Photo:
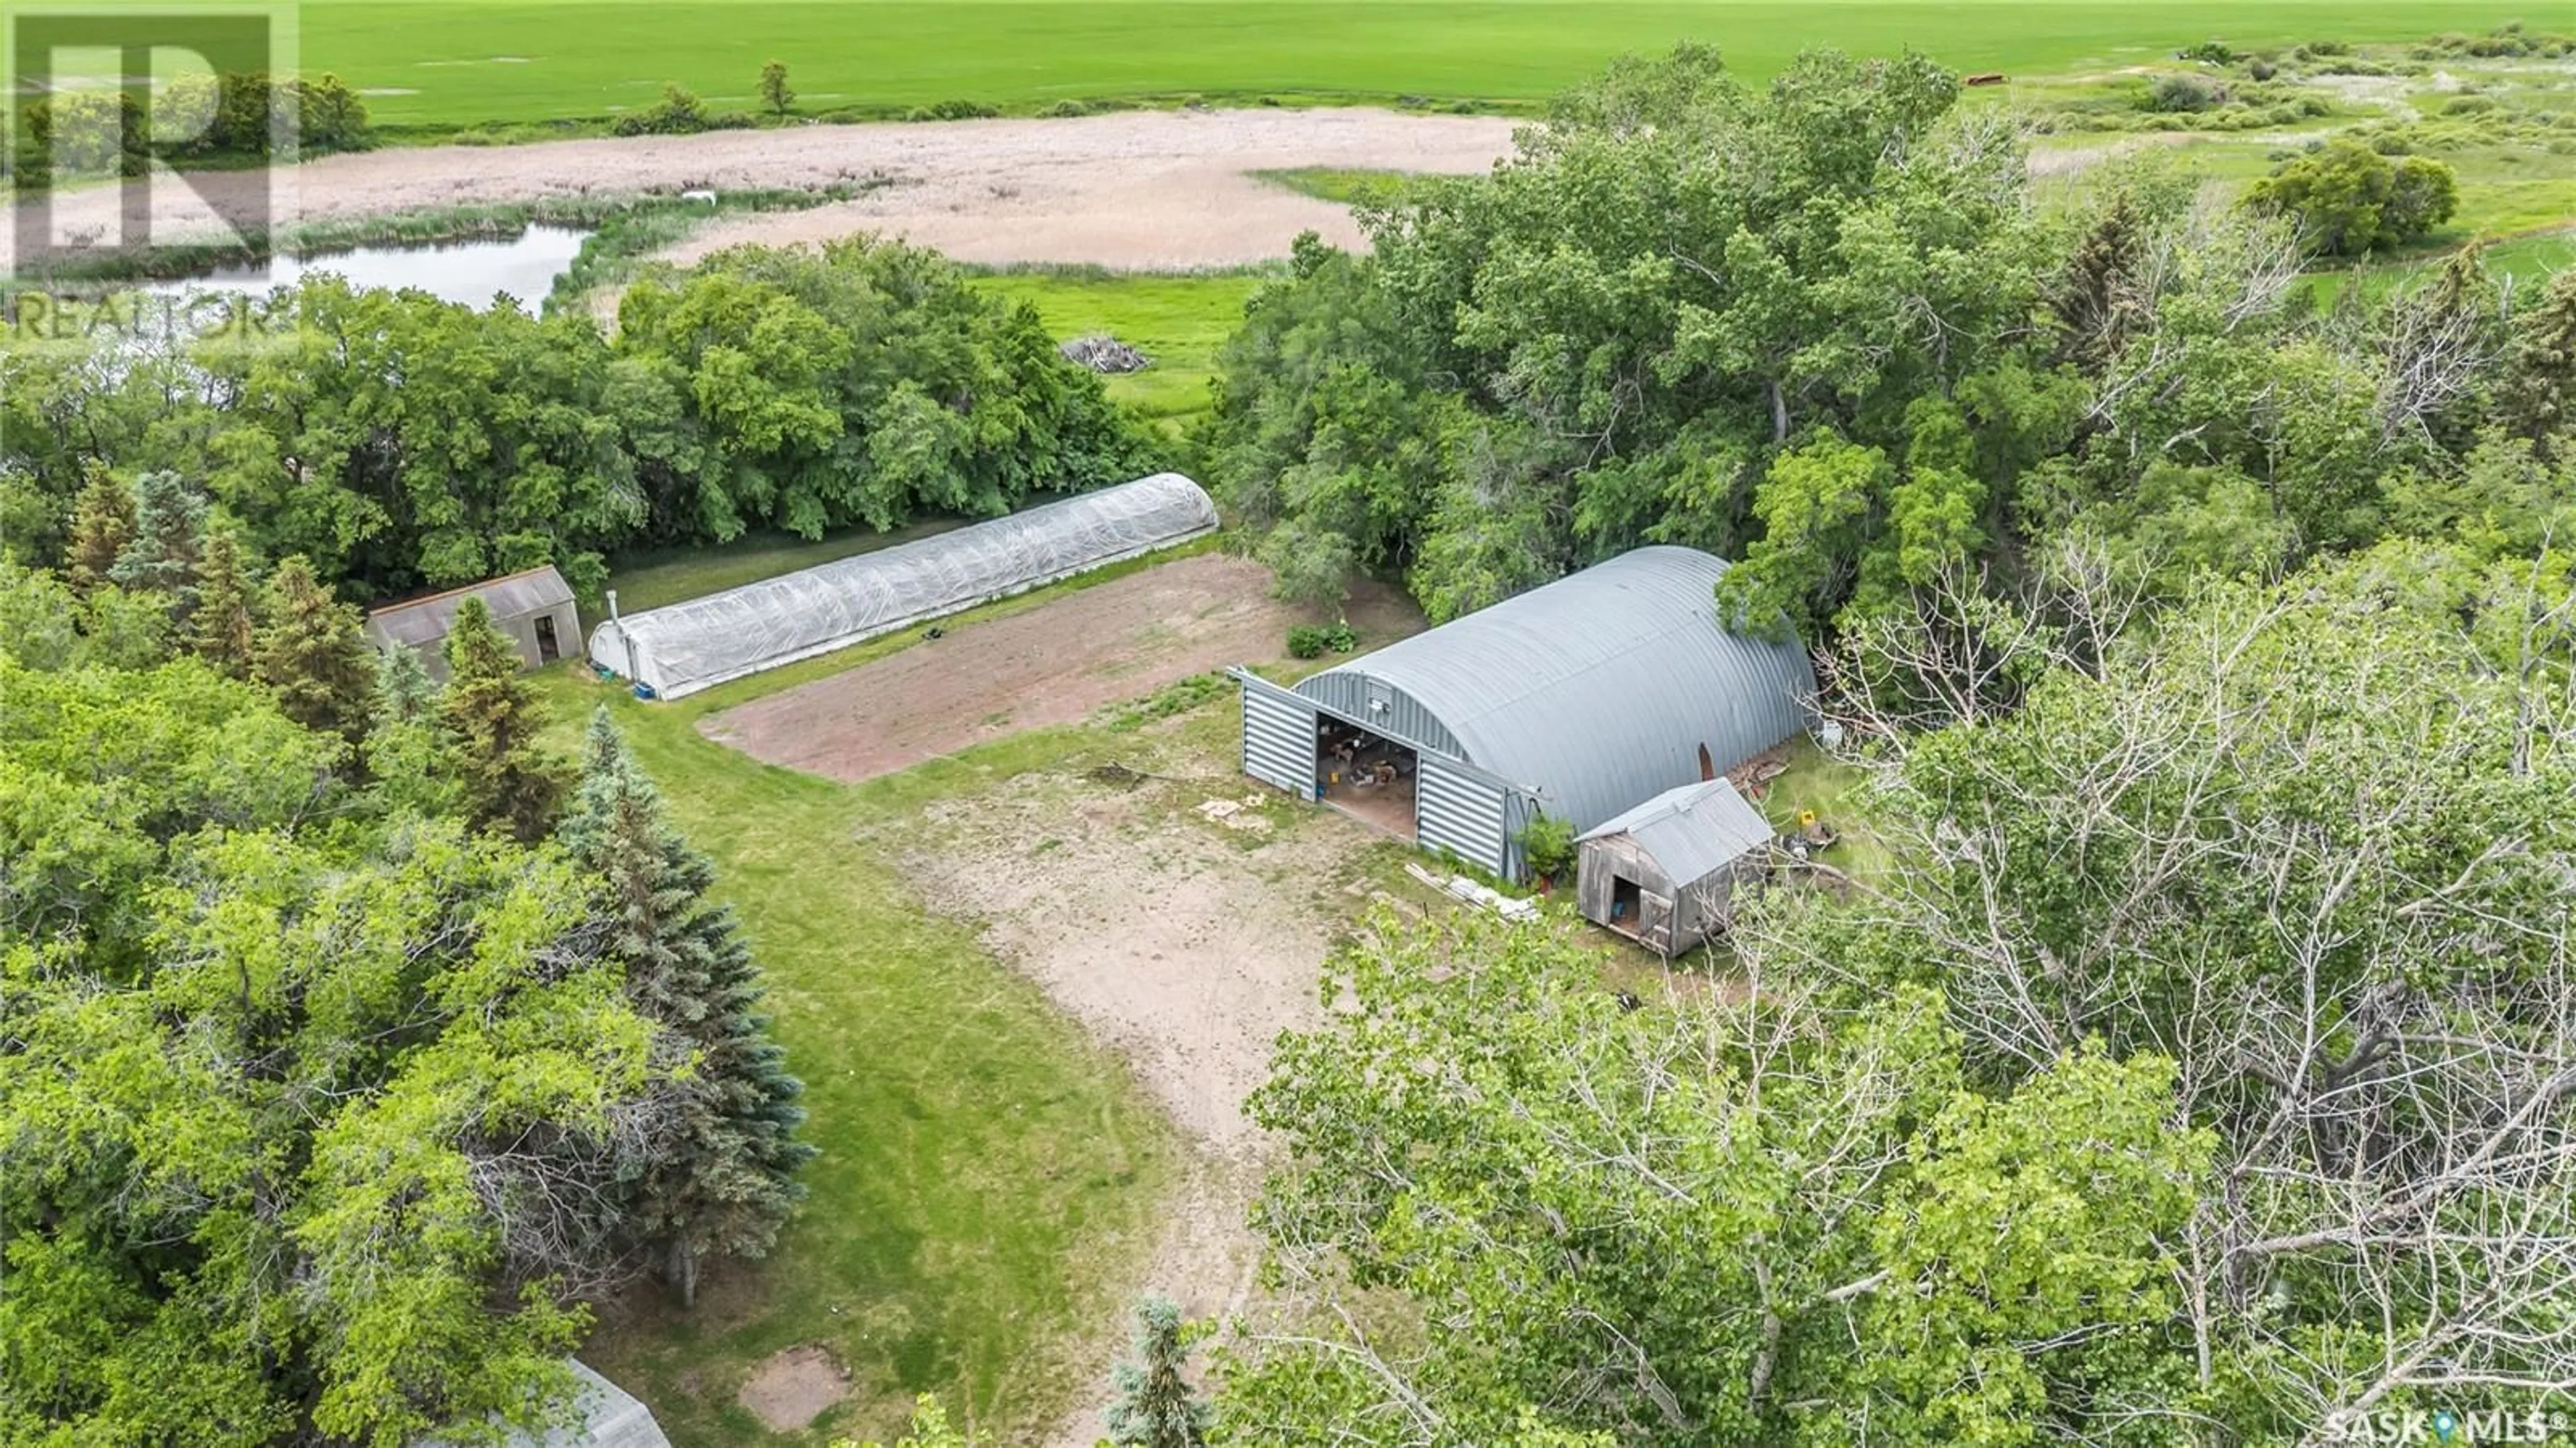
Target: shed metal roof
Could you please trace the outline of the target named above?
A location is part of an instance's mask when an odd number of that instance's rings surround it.
[[[550,564],[479,583],[370,610],[366,618],[373,631],[386,640],[415,647],[433,645],[446,636],[464,599],[481,596],[497,620],[539,613],[573,601],[573,590],[555,567]]]
[[[1676,886],[1687,885],[1705,878],[1746,855],[1767,845],[1775,835],[1767,821],[1728,780],[1722,778],[1669,789],[1583,833],[1581,841],[1626,834],[1652,858]]]
[[[1714,592],[1728,564],[1697,549],[1643,547],[1300,681],[1295,691],[1349,718],[1385,721],[1384,732],[1448,753],[1533,791],[1546,811],[1586,830],[1652,795],[1703,778],[1701,751],[1722,771],[1800,732],[1816,685],[1803,647],[1732,633],[1719,623]]]

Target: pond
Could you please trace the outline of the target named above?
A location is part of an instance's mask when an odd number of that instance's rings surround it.
[[[531,225],[517,237],[480,239],[440,244],[369,246],[296,258],[280,256],[264,267],[223,267],[197,277],[155,283],[142,289],[154,295],[178,295],[209,291],[262,292],[316,273],[335,273],[357,288],[414,289],[481,310],[490,308],[496,293],[506,293],[533,315],[540,307],[556,281],[577,256],[588,231],[561,226]]]

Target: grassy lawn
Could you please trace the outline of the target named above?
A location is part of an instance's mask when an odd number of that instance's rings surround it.
[[[1144,352],[1154,365],[1140,372],[1105,378],[1111,398],[1175,431],[1210,407],[1208,387],[1220,347],[1242,321],[1244,303],[1266,278],[1262,273],[1247,271],[1194,274],[1138,274],[1067,268],[994,272],[973,279],[979,289],[1033,305],[1059,341],[1104,332]]]
[[[809,1202],[769,1264],[712,1280],[692,1315],[656,1307],[605,1328],[584,1354],[646,1400],[681,1448],[780,1442],[734,1401],[740,1383],[765,1357],[797,1343],[824,1343],[856,1376],[853,1398],[818,1421],[802,1442],[892,1430],[913,1393],[932,1390],[996,1441],[1031,1441],[1080,1385],[1053,1352],[1066,1336],[1113,1315],[1175,1156],[1170,1130],[1136,1091],[1124,1067],[979,946],[968,927],[926,915],[891,862],[852,839],[861,824],[901,817],[931,798],[975,790],[1028,769],[1062,765],[1097,743],[1087,728],[1034,731],[856,788],[760,764],[697,734],[701,716],[806,678],[808,670],[779,671],[672,704],[640,705],[622,690],[563,669],[544,681],[565,739],[597,703],[608,702],[694,842],[718,861],[721,895],[737,908],[768,975],[777,1030],[806,1086],[810,1137],[824,1152],[808,1172]],[[833,668],[909,645],[907,634],[840,655]],[[996,607],[1036,607],[1055,590]]]
[[[2194,0],[2164,5],[2138,0],[1711,0],[1707,3],[1609,3],[1605,0],[1373,0],[782,0],[619,0],[307,0],[300,8],[301,62],[366,87],[379,124],[410,129],[602,116],[652,103],[666,80],[684,83],[720,109],[755,109],[755,76],[768,58],[786,61],[805,110],[896,110],[958,98],[1029,111],[1067,98],[1273,98],[1301,102],[1417,96],[1437,101],[1526,102],[1547,96],[1622,51],[1664,49],[1684,37],[1719,45],[1747,73],[1769,73],[1804,46],[1829,44],[1865,54],[1915,47],[1965,70],[2065,70],[2124,64],[2215,36],[2246,46],[2329,36],[2350,42],[2404,39],[2522,19],[2544,27],[2560,15],[2529,0]]]

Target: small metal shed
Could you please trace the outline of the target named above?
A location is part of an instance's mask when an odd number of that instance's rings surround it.
[[[1760,876],[1773,833],[1766,819],[1724,778],[1669,789],[1580,835],[1578,841],[1577,905],[1584,916],[1667,957],[1686,951],[1730,925],[1737,886]]]
[[[482,597],[499,628],[514,640],[527,667],[547,666],[581,647],[581,636],[573,592],[555,566],[547,565],[476,584],[371,609],[364,624],[367,637],[380,651],[399,646],[414,649],[432,678],[443,681],[448,673],[444,645],[459,608],[468,597]]]

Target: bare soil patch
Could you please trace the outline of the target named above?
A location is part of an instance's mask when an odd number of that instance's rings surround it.
[[[791,244],[874,231],[897,236],[979,263],[1062,262],[1151,270],[1237,265],[1285,255],[1298,232],[1311,228],[1344,246],[1361,240],[1347,209],[1255,180],[1247,171],[1311,166],[1459,173],[1481,172],[1509,150],[1513,122],[1495,117],[1417,116],[1357,108],[1126,112],[1083,118],[801,127],[680,137],[598,138],[511,147],[429,146],[337,155],[276,172],[206,173],[148,189],[156,244],[225,233],[199,191],[248,197],[274,185],[281,213],[321,222],[480,202],[752,188],[818,189],[879,179],[892,183],[850,203],[722,221],[672,254],[680,261],[738,243]],[[57,237],[115,238],[124,187],[96,186],[51,197]],[[0,270],[16,231],[0,227]]]
[[[1163,766],[1187,779],[1127,789],[1071,775],[1025,775],[986,794],[933,804],[888,842],[930,909],[981,923],[983,943],[1128,1060],[1139,1081],[1200,1148],[1157,1214],[1164,1225],[1133,1291],[1170,1296],[1188,1316],[1229,1318],[1261,1309],[1255,1278],[1261,1244],[1247,1222],[1272,1145],[1241,1110],[1246,1095],[1265,1078],[1277,1034],[1318,1021],[1321,964],[1365,896],[1346,893],[1374,836],[1357,824],[1252,787],[1217,756],[1197,752]],[[1126,1342],[1123,1314],[1067,1348],[1069,1365],[1084,1383],[1101,1384]],[[1049,1439],[1061,1448],[1086,1448],[1103,1434],[1098,1402],[1084,1402]],[[1251,832],[1228,824],[1246,811],[1261,814],[1271,827]],[[1215,819],[1199,808],[1211,798],[1244,807]]]
[[[1240,558],[1205,553],[1149,568],[1003,618],[962,625],[889,657],[712,716],[699,726],[707,736],[770,762],[848,782],[864,780],[1015,731],[1075,721],[1112,702],[1141,698],[1177,679],[1224,666],[1279,657],[1287,629],[1307,615],[1270,597],[1269,570]],[[1348,616],[1369,645],[1414,628],[1411,608],[1388,590],[1371,586],[1355,596]]]
[[[765,1360],[746,1381],[739,1394],[739,1402],[773,1432],[797,1432],[850,1393],[851,1377],[822,1345],[808,1344],[785,1349]]]

